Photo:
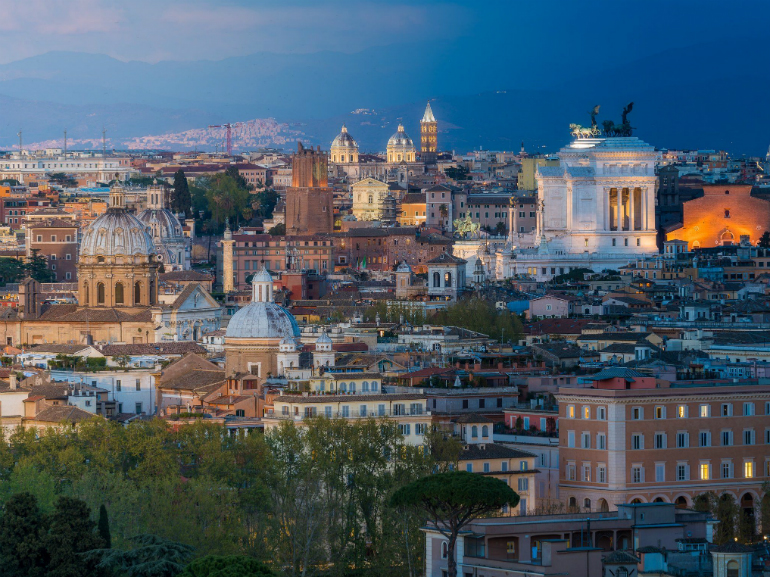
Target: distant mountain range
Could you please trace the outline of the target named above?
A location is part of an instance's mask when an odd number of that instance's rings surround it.
[[[479,147],[517,151],[523,140],[528,151],[553,152],[569,140],[567,125],[572,122],[588,124],[588,111],[596,104],[602,104],[599,120],[619,120],[621,107],[632,100],[637,104],[630,118],[638,136],[660,148],[723,148],[735,154],[764,154],[770,141],[770,108],[764,102],[770,86],[770,72],[763,62],[765,43],[762,38],[720,39],[657,54],[607,70],[593,70],[590,62],[546,63],[539,69],[531,62],[492,67],[459,40],[452,47],[403,44],[351,54],[330,53],[280,55],[263,53],[218,61],[142,63],[122,62],[102,55],[56,52],[0,66],[0,149],[18,145],[17,131],[22,128],[25,143],[57,143],[66,127],[71,143],[100,143],[102,127],[106,128],[109,147],[216,147],[222,135],[207,131],[207,125],[259,119],[248,124],[255,132],[235,145],[292,148],[295,138],[327,147],[345,122],[363,151],[381,152],[400,121],[415,141],[419,141],[419,121],[428,98],[439,121],[441,148],[463,151]]]

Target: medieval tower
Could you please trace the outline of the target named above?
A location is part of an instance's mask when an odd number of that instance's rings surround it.
[[[292,186],[287,188],[286,195],[286,235],[310,235],[320,233],[332,233],[334,224],[333,213],[333,196],[332,189],[328,186],[327,161],[327,154],[321,151],[320,146],[315,149],[311,148],[305,149],[302,144],[298,142],[298,149],[293,158],[292,173]]]

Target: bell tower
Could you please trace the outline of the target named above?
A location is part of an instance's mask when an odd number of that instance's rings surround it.
[[[437,121],[433,113],[429,102],[428,101],[423,118],[420,122],[421,140],[421,158],[424,162],[435,163],[437,158]]]

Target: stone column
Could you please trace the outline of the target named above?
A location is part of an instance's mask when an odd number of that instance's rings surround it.
[[[635,192],[635,188],[629,189],[629,230],[634,232],[635,228],[635,204],[634,200]]]
[[[223,270],[222,289],[224,293],[233,292],[234,288],[233,277],[233,246],[235,241],[231,240],[222,240],[223,264]]]
[[[603,204],[603,213],[604,227],[604,231],[610,231],[610,191],[609,187],[604,189]]]
[[[617,192],[617,196],[616,215],[617,231],[619,232],[623,230],[622,213],[622,200],[623,190],[618,188]]]
[[[642,214],[642,219],[641,226],[642,230],[647,231],[648,229],[648,187],[640,187],[641,194]]]

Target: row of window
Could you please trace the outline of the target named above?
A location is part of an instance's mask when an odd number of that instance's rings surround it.
[[[386,404],[379,404],[376,409],[372,408],[371,411],[366,403],[358,406],[358,412],[351,411],[351,405],[344,405],[340,407],[338,415],[334,414],[332,405],[323,407],[323,414],[327,417],[339,416],[346,418],[353,416],[366,417],[387,416]],[[407,409],[406,404],[393,404],[391,410],[392,415],[399,416],[403,416],[410,415],[415,416],[424,414],[424,406],[419,403],[411,403]],[[318,415],[318,407],[304,407],[304,417],[313,417]],[[289,415],[291,411],[289,406],[285,405],[281,407],[281,414],[285,416]],[[294,406],[293,413],[296,417],[300,415],[300,406]]]
[[[654,433],[652,449],[668,449],[667,433],[662,432]],[[631,450],[645,450],[645,435],[641,433],[633,433],[631,437]],[[681,431],[676,433],[676,448],[690,448],[689,432]],[[698,435],[698,447],[712,447],[712,435],[710,431],[700,431]],[[720,432],[721,446],[731,446],[735,444],[733,430],[724,430]],[[754,429],[744,429],[742,436],[743,445],[756,445],[756,433]],[[591,433],[582,431],[580,439],[580,449],[591,449]],[[597,433],[594,449],[606,450],[606,435],[602,433]],[[575,447],[575,431],[567,431],[567,445],[570,449]],[[764,433],[764,444],[770,444],[770,429],[766,429]]]
[[[116,392],[118,392],[122,391],[122,380],[118,379],[115,383],[116,387]],[[140,379],[135,379],[135,390],[137,391],[141,391],[141,383]]]
[[[700,461],[697,467],[697,480],[730,479],[736,478],[733,461],[723,461],[718,468],[721,477],[715,477],[710,461]],[[635,484],[646,482],[645,475],[645,467],[639,463],[631,465],[629,481]],[[675,469],[675,481],[691,481],[690,465],[686,462],[677,462]],[[756,464],[753,459],[747,459],[743,461],[741,478],[750,479],[755,478],[757,474]],[[666,467],[664,463],[656,463],[654,467],[655,478],[653,482],[660,483],[667,482],[666,473]],[[607,473],[606,464],[597,464],[595,483],[607,483]],[[590,463],[582,463],[580,481],[585,482],[592,482],[592,469]],[[569,462],[566,467],[565,476],[567,481],[577,481],[577,469],[575,463]],[[766,464],[766,475],[770,477],[770,460]]]
[[[719,407],[717,416],[729,417],[734,416],[733,403],[722,403]],[[697,406],[697,416],[703,418],[712,417],[712,411],[711,404],[704,403]],[[667,407],[663,405],[653,406],[652,417],[657,420],[667,418]],[[689,418],[689,405],[681,404],[675,407],[674,418]],[[755,402],[743,402],[742,407],[742,416],[756,416]],[[644,420],[644,407],[631,407],[631,420]],[[580,413],[582,419],[587,420],[592,419],[592,406],[581,406]],[[594,419],[599,420],[606,420],[606,407],[600,406],[595,408]],[[576,405],[568,405],[566,411],[566,418],[575,419],[577,414]],[[765,415],[770,415],[770,402],[765,402]]]
[[[55,235],[51,235],[50,242],[54,243],[57,242],[57,236]],[[43,242],[43,238],[42,235],[36,235],[36,242]],[[72,242],[72,236],[70,235],[66,235],[65,238],[65,242]]]
[[[528,490],[528,478],[519,479],[519,489],[524,490]],[[527,461],[519,461],[519,471],[528,471],[528,465]],[[484,462],[482,467],[484,473],[491,473],[490,463],[488,462]],[[501,464],[501,472],[508,472],[508,462],[504,460]],[[473,462],[468,462],[466,465],[466,472],[474,472]]]

